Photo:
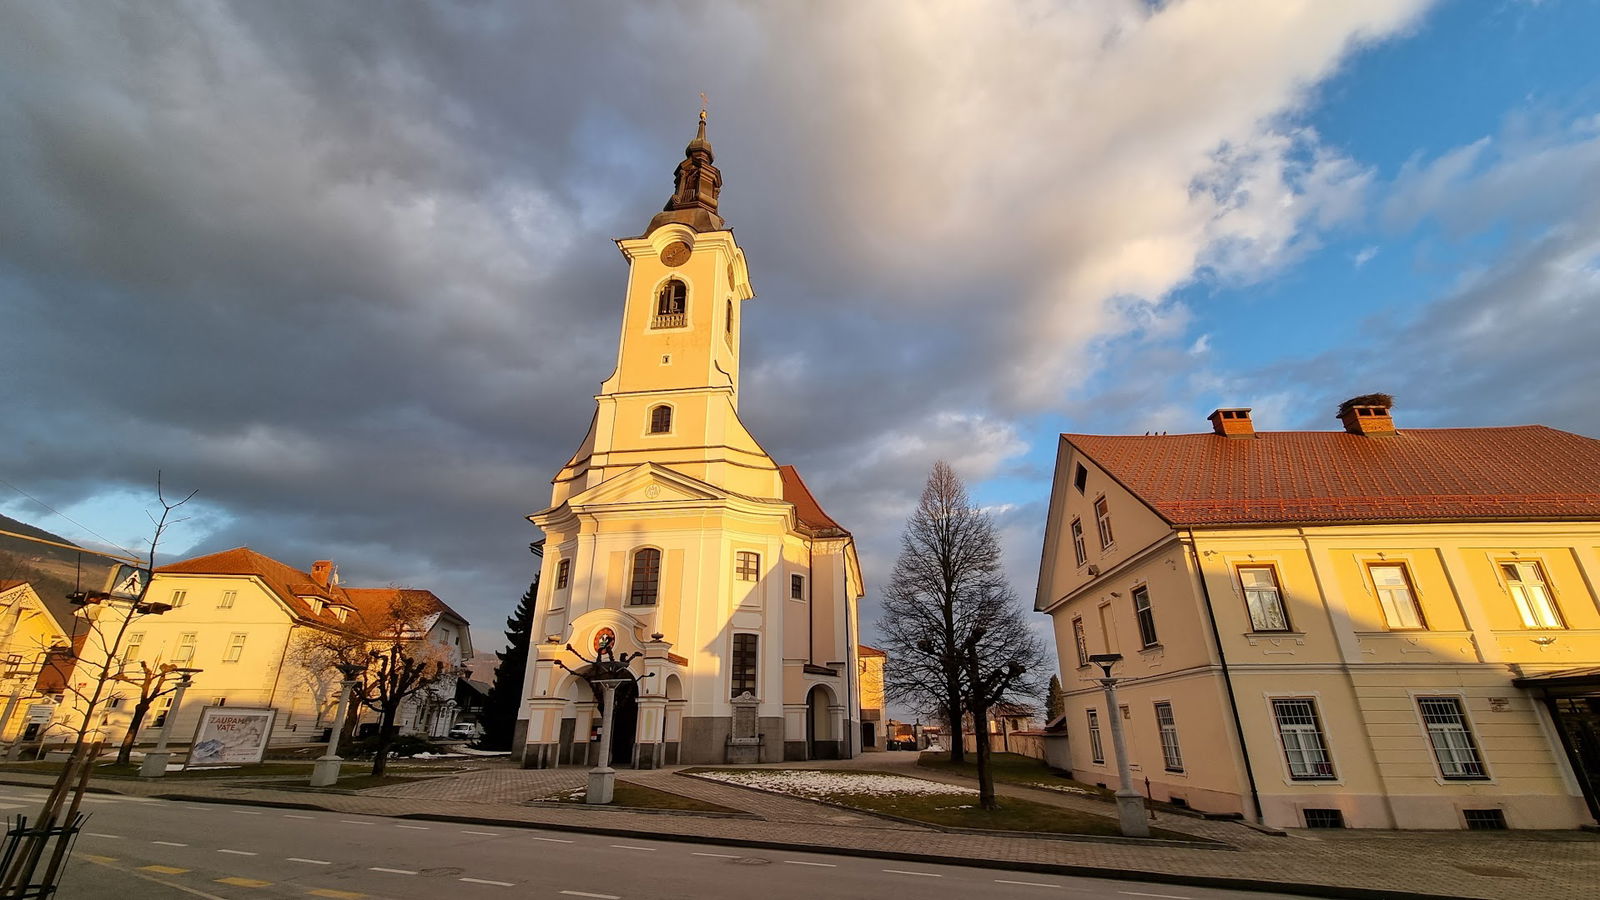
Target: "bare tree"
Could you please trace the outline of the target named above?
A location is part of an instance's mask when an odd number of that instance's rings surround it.
[[[157,662],[154,666],[140,659],[137,671],[130,672],[125,664],[117,673],[111,676],[111,680],[128,684],[138,691],[138,698],[131,712],[130,717],[116,760],[117,765],[130,765],[132,751],[146,716],[156,700],[177,690],[179,667],[173,664]],[[176,715],[178,710],[171,710],[169,714]]]
[[[307,637],[302,660],[322,659],[335,668],[341,665],[361,667],[352,692],[355,702],[380,714],[372,775],[384,775],[388,753],[396,734],[396,717],[407,700],[432,687],[453,670],[448,669],[449,653],[442,647],[426,640],[427,626],[439,609],[438,602],[429,591],[397,589],[388,605],[347,630],[314,633]]]
[[[46,669],[52,671],[64,692],[74,697],[82,713],[68,759],[42,806],[37,824],[0,877],[4,890],[19,890],[28,885],[57,826],[64,820],[70,825],[76,819],[100,742],[89,740],[108,685],[120,670],[120,653],[130,625],[142,616],[162,613],[171,608],[166,604],[148,602],[147,596],[161,540],[167,530],[186,519],[175,518],[173,513],[196,495],[195,490],[175,502],[166,499],[159,470],[157,474],[157,499],[162,509],[159,517],[149,513],[153,530],[141,575],[137,571],[130,584],[137,585],[132,594],[118,599],[116,586],[109,592],[76,592],[72,600],[94,612],[79,619],[87,633],[79,633],[75,623],[69,652],[47,654]],[[57,849],[47,865],[43,883],[55,884],[71,841],[58,841]],[[120,615],[120,621],[109,626],[101,620]]]
[[[970,710],[975,663],[980,682],[998,668],[1015,661],[1024,671],[1004,681],[997,695],[991,688],[979,691],[985,708],[1010,697],[1038,693],[1031,674],[1041,671],[1045,654],[1037,637],[1028,626],[1001,569],[1001,552],[991,518],[971,502],[964,485],[948,463],[935,462],[916,508],[906,523],[901,550],[885,592],[879,630],[889,654],[885,688],[889,698],[924,712],[937,712],[949,726],[951,762],[965,762],[962,732],[963,713]]]

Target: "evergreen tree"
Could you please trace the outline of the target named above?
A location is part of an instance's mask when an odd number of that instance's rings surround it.
[[[1063,714],[1065,710],[1065,697],[1059,677],[1052,674],[1049,681],[1046,702],[1046,720],[1047,724]]]
[[[486,699],[481,718],[484,734],[478,746],[493,750],[510,750],[527,666],[534,607],[539,583],[537,571],[529,587],[511,616],[506,621],[507,648],[496,653],[499,662],[494,680]]]

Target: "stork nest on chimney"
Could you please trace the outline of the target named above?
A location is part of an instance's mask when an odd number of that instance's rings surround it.
[[[1392,395],[1385,393],[1370,393],[1351,398],[1343,402],[1339,407],[1336,418],[1341,418],[1345,416],[1355,407],[1377,407],[1388,409],[1394,405],[1394,399]]]

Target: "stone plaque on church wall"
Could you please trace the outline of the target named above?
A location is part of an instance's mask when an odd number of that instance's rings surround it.
[[[757,716],[758,701],[752,694],[746,692],[733,700],[733,717],[731,738],[735,741],[753,741],[759,739]]]

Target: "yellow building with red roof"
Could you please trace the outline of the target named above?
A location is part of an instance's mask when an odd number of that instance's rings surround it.
[[[1073,773],[1079,780],[1117,786],[1110,729],[1114,717],[1124,727],[1136,784],[1152,798],[1290,827],[1447,828],[1571,828],[1597,821],[1600,802],[1600,441],[1544,427],[1396,429],[1388,396],[1369,394],[1341,406],[1342,432],[1257,432],[1249,409],[1217,409],[1211,433],[1137,436],[1061,435],[1035,606],[1052,616],[1065,689]],[[1118,653],[1119,710],[1107,710],[1089,656]]]
[[[518,743],[527,766],[584,765],[595,759],[600,711],[595,695],[578,674],[604,637],[614,642],[615,654],[640,654],[632,666],[642,682],[619,693],[612,745],[613,765],[652,767],[662,764],[848,757],[860,750],[856,604],[864,588],[851,534],[826,514],[794,468],[776,464],[739,420],[742,309],[754,297],[744,252],[717,212],[721,181],[703,119],[676,172],[673,197],[640,236],[616,241],[629,267],[616,368],[601,386],[595,416],[577,451],[555,476],[550,504],[528,518],[546,534]]]
[[[277,712],[272,737],[273,743],[313,742],[330,726],[340,679],[336,670],[304,666],[299,650],[304,636],[319,631],[362,631],[368,622],[381,623],[396,599],[415,600],[419,615],[416,639],[438,645],[438,656],[458,666],[472,655],[469,622],[430,591],[397,587],[357,588],[342,584],[335,564],[326,560],[314,562],[309,571],[299,570],[245,546],[157,567],[146,595],[149,601],[172,607],[161,614],[140,616],[128,625],[111,670],[138,673],[141,660],[153,667],[164,662],[198,670],[173,723],[174,741],[188,740],[204,706],[273,707]],[[454,678],[407,700],[396,723],[402,732],[443,736],[453,722]],[[113,681],[98,712],[93,735],[112,742],[121,740],[138,697],[136,686]],[[96,655],[88,668],[67,676],[81,680],[98,670],[128,607],[108,605],[90,608],[95,635],[84,652]],[[140,734],[150,741],[169,710],[171,695],[158,699]],[[58,719],[70,719],[74,705],[70,696]]]

